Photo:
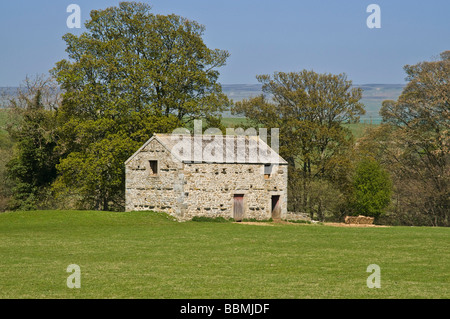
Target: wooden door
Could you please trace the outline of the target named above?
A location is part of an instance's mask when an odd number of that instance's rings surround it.
[[[235,195],[234,196],[233,214],[233,218],[236,220],[234,221],[242,221],[244,214],[244,195],[240,195],[237,194]]]
[[[278,195],[273,195],[271,199],[272,215],[272,219],[277,220],[279,220],[281,217],[280,197],[279,195]]]

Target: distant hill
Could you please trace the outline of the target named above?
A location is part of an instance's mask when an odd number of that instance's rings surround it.
[[[363,89],[363,97],[361,101],[366,106],[366,114],[360,118],[363,121],[370,122],[371,120],[375,123],[379,122],[381,119],[379,115],[379,111],[381,107],[381,103],[385,100],[396,100],[401,93],[404,87],[404,84],[361,84],[354,87],[359,87]],[[222,89],[225,94],[236,102],[246,98],[250,98],[258,95],[262,93],[260,84],[223,84]],[[0,108],[4,107],[5,102],[1,94],[3,92],[7,94],[14,94],[17,90],[17,88],[13,87],[4,88],[0,86]],[[233,117],[230,112],[224,112],[223,117]]]
[[[401,84],[366,84],[362,85],[354,85],[363,89],[363,96],[361,102],[365,105],[366,113],[365,115],[361,117],[361,121],[368,121],[372,120],[376,123],[381,121],[381,118],[379,114],[382,104],[383,100],[397,100],[401,94],[405,85]]]

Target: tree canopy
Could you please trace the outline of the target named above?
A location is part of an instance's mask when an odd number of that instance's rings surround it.
[[[396,209],[395,214],[402,223],[411,224],[449,225],[450,194],[449,189],[450,174],[449,167],[450,91],[450,51],[441,53],[441,59],[434,61],[427,61],[405,66],[408,83],[397,101],[384,101],[380,112],[383,118],[384,124],[370,133],[362,140],[361,147],[366,153],[370,153],[380,159],[393,175],[396,192]]]
[[[53,72],[61,86],[65,90],[63,108],[65,113],[85,119],[110,118],[126,122],[134,112],[177,117],[180,121],[214,114],[230,105],[217,80],[219,75],[217,68],[224,66],[229,55],[228,51],[208,48],[202,40],[205,27],[194,21],[175,15],[154,15],[149,5],[141,3],[121,2],[118,7],[112,7],[102,10],[93,10],[90,14],[91,19],[86,23],[87,31],[80,35],[66,34],[63,38],[66,42],[69,59],[58,62]]]
[[[82,204],[99,209],[119,208],[123,205],[124,187],[124,171],[123,162],[154,133],[167,133],[198,118],[204,118],[216,124],[221,112],[231,104],[217,81],[219,73],[216,69],[224,65],[229,55],[227,51],[207,48],[202,38],[205,27],[194,21],[175,15],[155,15],[148,4],[122,1],[117,7],[91,11],[90,20],[86,22],[86,31],[78,36],[69,33],[63,37],[66,42],[69,59],[58,62],[52,72],[64,91],[62,105],[58,111],[59,140],[57,149],[60,153],[61,160],[57,167],[60,175],[54,189],[61,194],[70,190],[80,194]]]
[[[36,209],[41,201],[46,197],[46,188],[50,186],[57,174],[55,166],[59,160],[55,148],[58,140],[55,132],[57,128],[54,110],[60,103],[59,95],[55,87],[55,81],[40,75],[34,78],[27,78],[14,97],[10,97],[8,105],[10,117],[6,128],[10,137],[14,141],[13,156],[6,164],[7,170],[6,176],[12,184],[12,200],[8,206],[13,209]]]
[[[352,134],[341,124],[359,121],[359,115],[364,114],[363,104],[359,102],[362,93],[361,89],[352,87],[352,82],[348,80],[345,74],[320,74],[313,71],[304,70],[299,72],[276,72],[273,76],[267,75],[260,75],[256,77],[262,84],[263,95],[237,102],[232,112],[246,115],[254,125],[261,125],[267,128],[280,128],[280,155],[284,157],[290,165],[289,180],[291,209],[311,212],[312,216],[315,210],[319,216],[323,216],[322,208],[325,207],[323,198],[314,200],[312,182],[324,179],[330,182],[339,181],[348,185],[347,172],[348,168],[351,163],[348,155],[352,147]],[[315,183],[320,186],[325,183]]]

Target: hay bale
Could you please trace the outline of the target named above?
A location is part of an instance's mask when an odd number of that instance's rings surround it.
[[[348,224],[373,224],[374,219],[375,218],[366,216],[360,215],[358,216],[346,216],[345,219],[345,223]]]

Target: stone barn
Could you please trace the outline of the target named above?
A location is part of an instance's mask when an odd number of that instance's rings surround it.
[[[261,220],[285,218],[287,211],[287,162],[283,159],[260,138],[256,136],[188,135],[171,135],[155,134],[125,162],[126,182],[126,190],[125,194],[127,211],[151,210],[165,212],[181,220],[189,220],[196,216],[233,218],[238,221],[253,218]]]

